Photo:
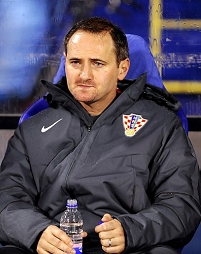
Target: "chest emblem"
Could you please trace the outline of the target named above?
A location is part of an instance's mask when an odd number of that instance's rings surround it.
[[[146,123],[148,120],[143,118],[141,115],[131,114],[129,115],[123,115],[123,125],[125,130],[125,134],[127,137],[131,137],[135,135],[135,133],[141,129]]]

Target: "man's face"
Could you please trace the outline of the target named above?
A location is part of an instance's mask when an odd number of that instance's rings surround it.
[[[127,59],[121,62],[119,66],[117,64],[114,46],[111,36],[107,33],[97,34],[93,34],[83,31],[77,31],[70,39],[67,46],[66,65],[66,74],[68,87],[73,96],[77,100],[87,109],[86,105],[92,107],[99,109],[100,113],[107,107],[116,96],[117,80],[122,80],[125,76],[129,67],[129,60]]]

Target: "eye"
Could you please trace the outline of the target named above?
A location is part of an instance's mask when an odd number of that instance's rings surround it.
[[[99,68],[103,66],[104,64],[103,63],[98,61],[94,61],[93,64],[95,66]]]
[[[74,65],[81,63],[77,60],[75,60],[71,61],[72,64],[76,64]]]
[[[79,68],[81,64],[80,60],[74,59],[76,60],[71,60],[70,63],[73,67],[78,68]]]

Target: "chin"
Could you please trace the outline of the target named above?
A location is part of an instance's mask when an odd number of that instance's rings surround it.
[[[85,103],[90,103],[94,102],[95,98],[92,96],[87,96],[79,95],[75,95],[74,97],[77,101]]]

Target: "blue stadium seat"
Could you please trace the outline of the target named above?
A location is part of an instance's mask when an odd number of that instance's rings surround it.
[[[161,88],[165,89],[162,79],[159,73],[158,69],[148,45],[145,40],[141,37],[136,35],[130,34],[126,34],[127,37],[129,49],[131,65],[128,73],[126,77],[126,79],[135,79],[140,75],[145,72],[147,72],[147,83]],[[188,133],[188,121],[186,116],[182,108],[177,112],[177,114],[181,120],[186,133]]]
[[[45,109],[49,107],[49,106],[46,100],[43,97],[41,98],[36,101],[25,111],[24,112],[21,116],[19,120],[19,124],[20,124],[25,120],[36,114]]]
[[[197,230],[196,231],[196,232],[191,241],[182,249],[181,254],[201,254],[201,224],[200,224]]]

